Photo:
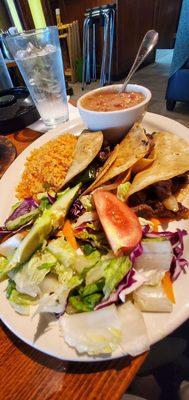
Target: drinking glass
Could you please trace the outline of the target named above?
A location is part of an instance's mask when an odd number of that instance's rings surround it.
[[[32,98],[45,124],[49,129],[59,124],[68,120],[68,108],[66,90],[64,75],[63,63],[57,27],[52,26],[42,29],[26,31],[7,37],[6,40],[9,49],[13,55],[16,62]]]
[[[8,89],[13,87],[13,84],[7,68],[3,55],[0,48],[0,90],[3,90]]]

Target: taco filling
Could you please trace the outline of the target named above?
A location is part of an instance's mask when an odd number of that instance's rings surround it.
[[[177,219],[188,218],[189,214],[189,210],[182,204],[177,200],[177,194],[183,187],[189,183],[189,179],[188,172],[185,173],[168,180],[164,181],[160,181],[156,183],[151,185],[147,188],[133,194],[129,199],[129,206],[140,216],[146,218],[150,218],[155,216],[165,218],[172,218]]]
[[[132,177],[133,179],[130,189],[128,203],[138,215],[146,218],[150,218],[155,216],[165,218],[181,219],[189,217],[189,210],[180,202],[186,197],[189,180],[189,165],[188,161],[189,153],[189,148],[187,143],[182,139],[168,132],[158,132],[152,135],[153,141],[153,146],[148,158],[153,159],[149,166]]]

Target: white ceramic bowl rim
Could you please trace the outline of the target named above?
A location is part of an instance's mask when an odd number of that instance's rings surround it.
[[[90,110],[86,108],[85,108],[81,105],[81,101],[86,97],[91,94],[100,91],[107,91],[110,89],[117,89],[123,85],[121,84],[115,84],[107,86],[98,88],[90,91],[85,94],[78,99],[77,103],[77,107],[82,110],[88,113],[93,114],[98,114],[105,115],[118,113],[126,113],[141,107],[148,103],[150,100],[152,96],[151,91],[147,88],[141,85],[133,84],[129,84],[127,85],[128,91],[137,91],[137,89],[143,94],[145,95],[145,99],[141,102],[136,105],[125,109],[110,111],[100,111]]]

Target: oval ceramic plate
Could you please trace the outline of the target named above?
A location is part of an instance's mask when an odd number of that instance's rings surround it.
[[[27,316],[21,316],[14,311],[11,307],[5,296],[6,281],[0,284],[0,316],[5,325],[17,336],[25,342],[35,348],[45,353],[64,360],[77,361],[95,361],[105,359],[99,357],[94,359],[86,355],[80,356],[64,342],[63,338],[60,336],[58,322],[54,317],[47,315],[37,316],[33,319]],[[4,175],[0,182],[1,203],[0,204],[0,224],[3,224],[9,212],[11,205],[15,200],[14,195],[15,189],[20,179],[24,167],[25,159],[32,149],[37,148],[57,136],[66,132],[70,131],[77,135],[85,128],[79,118],[74,121],[69,122],[43,135],[28,147],[13,163]],[[173,311],[171,314],[155,313],[145,313],[144,316],[151,344],[152,344],[165,337],[186,320],[189,316],[189,296],[188,292],[189,282],[189,273],[180,276],[174,285],[176,303],[173,307]],[[148,132],[166,130],[174,133],[188,141],[189,141],[189,129],[174,121],[158,115],[150,113],[146,113],[142,125],[146,128]],[[189,221],[180,221],[169,224],[172,231],[177,227],[184,228],[189,231]],[[189,236],[185,241],[185,257],[189,260]],[[117,351],[108,358],[114,358],[119,357],[122,355]]]

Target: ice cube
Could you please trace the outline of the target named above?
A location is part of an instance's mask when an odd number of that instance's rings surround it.
[[[50,44],[48,44],[44,47],[38,47],[38,48],[35,46],[30,42],[29,42],[25,50],[21,50],[17,51],[16,55],[16,59],[23,60],[23,59],[34,58],[40,56],[44,56],[56,51],[56,47]]]

